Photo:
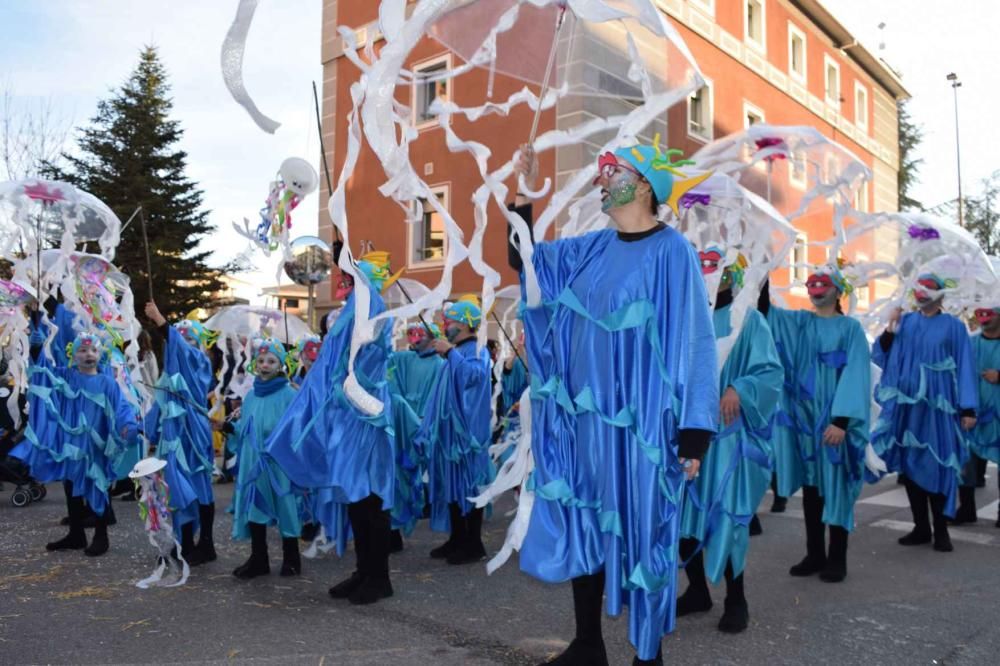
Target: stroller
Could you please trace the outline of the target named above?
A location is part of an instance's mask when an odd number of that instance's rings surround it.
[[[4,406],[0,403],[0,481],[14,484],[15,488],[10,497],[11,504],[19,508],[43,499],[47,493],[46,487],[33,479],[26,464],[18,459],[10,457],[9,453],[20,440],[23,434],[23,429],[15,429],[13,420]],[[0,398],[5,398],[6,386],[0,389]],[[25,418],[23,399],[22,401],[22,424]]]

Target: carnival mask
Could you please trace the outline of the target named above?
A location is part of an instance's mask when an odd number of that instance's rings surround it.
[[[303,360],[311,363],[315,362],[318,357],[321,346],[321,343],[314,340],[310,340],[303,345],[303,350],[301,355]]]
[[[998,324],[1000,324],[1000,313],[997,309],[983,308],[977,308],[975,311],[975,316],[977,321],[982,328],[993,328]]]
[[[352,276],[347,273],[341,273],[337,283],[337,286],[334,295],[335,298],[339,300],[346,300],[353,290],[354,286],[354,281]]]
[[[599,175],[594,181],[594,185],[602,187],[602,211],[607,212],[613,209],[625,206],[635,201],[637,192],[641,177],[631,166],[618,160],[616,156],[609,152],[599,157]]]
[[[822,308],[831,306],[839,300],[840,293],[830,276],[825,274],[813,274],[807,280],[806,285],[811,303],[817,308]]]
[[[723,255],[717,250],[711,249],[707,251],[700,251],[699,253],[702,275],[709,275],[717,272],[723,260]]]
[[[935,280],[930,278],[922,278],[917,281],[919,286],[925,289],[914,288],[913,293],[914,298],[919,306],[924,307],[931,305],[943,299],[943,294],[937,293],[944,287]]]

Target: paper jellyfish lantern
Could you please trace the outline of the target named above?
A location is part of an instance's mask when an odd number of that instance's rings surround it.
[[[189,566],[180,554],[180,546],[174,537],[169,506],[169,489],[162,472],[167,463],[163,460],[153,457],[148,457],[139,461],[128,475],[136,484],[140,513],[149,541],[157,551],[157,566],[151,575],[137,582],[136,586],[142,589],[153,587],[172,587],[184,584],[189,576]]]

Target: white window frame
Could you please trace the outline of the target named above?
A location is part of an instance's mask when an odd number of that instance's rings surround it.
[[[711,80],[705,78],[703,88],[707,90],[706,100],[707,102],[707,111],[706,134],[700,134],[692,131],[691,124],[691,101],[693,94],[688,97],[687,102],[687,116],[686,120],[687,136],[692,139],[704,143],[708,143],[714,139],[714,86]]]
[[[855,125],[867,133],[869,125],[868,88],[856,80],[855,81],[854,88],[854,111]],[[859,110],[858,97],[860,93],[864,98],[864,103],[859,107],[863,110],[863,114],[859,114]]]
[[[789,20],[788,25],[788,72],[790,77],[794,80],[804,85],[808,83],[808,58],[807,60],[808,47],[806,33]],[[802,72],[798,73],[793,68],[793,40],[794,36],[800,38],[802,45]]]
[[[766,5],[766,0],[742,0],[743,8],[744,42],[753,49],[763,54],[767,53],[767,28]],[[750,36],[750,24],[748,18],[748,5],[751,1],[759,4],[761,11],[760,23],[761,33],[761,40],[757,41]]]
[[[715,14],[715,0],[688,0],[688,4],[699,10],[709,16],[714,18]]]
[[[841,73],[839,64],[832,58],[828,54],[824,54],[824,100],[827,105],[835,108],[839,111],[841,107],[841,98],[843,94]],[[831,65],[836,72],[836,80],[837,84],[836,95],[836,99],[831,99],[829,95],[830,84],[829,72]]]
[[[796,231],[796,237],[789,255],[789,283],[794,293],[804,293],[806,290],[803,285],[809,275],[809,251],[808,238],[806,233],[801,231]],[[801,246],[805,255],[802,261],[797,261],[796,253]],[[796,266],[796,264],[805,264],[802,266]],[[800,281],[802,284],[795,284]]]
[[[762,109],[744,99],[743,104],[743,117],[744,129],[748,129],[751,125],[748,116],[752,114],[760,118],[760,123],[766,123],[766,117]],[[760,160],[754,164],[753,168],[763,171],[767,170],[766,160]],[[745,156],[749,158],[755,150],[749,146],[745,148],[750,153]]]
[[[802,191],[806,190],[808,183],[808,165],[806,157],[802,151],[794,151],[788,157],[787,161],[788,165],[789,184],[793,187]],[[801,178],[796,177],[796,173],[795,164],[802,163]]]
[[[447,232],[444,234],[441,259],[415,260],[414,256],[416,248],[415,236],[417,232],[419,223],[415,221],[408,225],[407,244],[407,266],[412,269],[431,268],[437,268],[443,266],[449,250],[449,241]],[[445,209],[450,212],[450,182],[429,187],[433,196],[442,195],[442,204]],[[433,208],[428,205],[422,210],[425,214]],[[412,213],[417,211],[414,205]]]
[[[425,81],[421,83],[419,74],[443,64],[445,71],[452,69],[452,58],[451,53],[444,53],[415,64],[412,69],[413,75],[413,82],[411,86],[411,121],[416,130],[421,130],[437,126],[439,120],[435,117],[424,119],[419,118],[419,93],[418,86],[425,85]],[[449,99],[454,100],[454,77],[446,81],[448,88]]]
[[[858,212],[865,213],[870,213],[869,199],[868,182],[862,182],[860,186],[855,193],[854,207]]]

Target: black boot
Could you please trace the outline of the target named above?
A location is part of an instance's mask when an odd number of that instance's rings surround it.
[[[975,496],[975,487],[971,486],[959,486],[959,506],[953,519],[947,521],[956,524],[965,524],[976,523],[978,520]]]
[[[986,484],[986,474],[988,461],[985,459],[973,454],[973,458],[976,464],[976,475],[975,488],[985,488]]]
[[[189,559],[195,547],[194,534],[194,526],[193,522],[188,522],[181,526],[181,555],[186,562]]]
[[[829,527],[830,533],[830,543],[826,566],[819,576],[824,582],[836,583],[841,582],[845,579],[847,574],[846,559],[848,540],[848,531],[841,527],[832,525]]]
[[[218,559],[214,547],[213,532],[215,513],[215,504],[209,504],[199,505],[199,536],[197,544],[186,558],[190,566],[197,566]]]
[[[725,569],[726,589],[726,595],[724,605],[724,613],[718,625],[719,630],[725,633],[740,633],[747,629],[749,621],[748,605],[744,593],[744,575],[734,576],[731,562]]]
[[[822,521],[824,502],[816,486],[803,486],[803,505],[807,542],[807,555],[802,561],[790,569],[789,574],[796,577],[804,577],[813,575],[823,571],[826,565],[825,527]]]
[[[298,539],[294,537],[283,537],[282,542],[283,558],[280,575],[286,577],[299,575],[301,572],[301,560],[298,545]]]
[[[397,529],[391,530],[390,539],[390,553],[396,553],[401,552],[404,548],[404,544],[401,531]]]
[[[953,546],[948,531],[947,520],[943,512],[946,499],[944,495],[939,493],[929,494],[930,505],[933,516],[933,549],[940,552],[953,552]]]
[[[923,489],[910,479],[903,477],[914,523],[914,529],[906,535],[898,539],[898,543],[905,546],[920,545],[930,543],[932,539],[928,509],[928,495]]]
[[[365,567],[368,561],[367,555],[368,533],[364,527],[367,523],[367,516],[363,501],[349,504],[347,508],[348,518],[353,532],[356,561],[356,569],[349,577],[329,588],[328,592],[331,597],[337,599],[347,599],[361,586],[365,577]]]
[[[682,617],[689,614],[709,611],[713,605],[705,574],[704,565],[703,550],[697,550],[698,541],[690,538],[685,538],[680,540],[679,554],[682,561],[686,562],[685,569],[689,584],[686,590],[676,601],[676,617]]]
[[[250,522],[248,526],[251,538],[251,555],[245,563],[233,571],[234,576],[241,579],[249,579],[270,573],[269,560],[267,545],[266,525]]]
[[[781,513],[785,512],[787,504],[787,498],[783,497],[778,494],[777,478],[776,473],[772,473],[771,486],[774,497],[770,511],[773,513]]]
[[[373,494],[360,503],[365,515],[365,525],[359,530],[355,525],[355,535],[360,531],[367,531],[364,555],[366,559],[360,567],[363,577],[361,584],[349,595],[348,600],[353,605],[367,605],[392,596],[394,592],[389,578],[389,549],[391,526],[391,519],[388,511],[382,509],[382,499]]]
[[[450,535],[446,542],[430,551],[430,556],[435,559],[446,559],[451,552],[459,547],[465,538],[464,532],[465,524],[465,520],[457,503],[451,503],[448,507],[449,511]]]
[[[310,523],[302,524],[301,535],[301,539],[306,542],[310,543],[314,541],[319,532],[320,526],[318,523]]]
[[[87,539],[82,523],[85,510],[83,498],[73,496],[71,483],[67,481],[63,484],[66,497],[68,516],[69,533],[62,539],[46,544],[46,549],[52,551],[85,549],[87,545]]]
[[[564,652],[544,664],[560,666],[609,666],[601,629],[601,607],[604,593],[605,575],[603,570],[596,573],[572,579],[573,598],[576,627],[576,636]]]
[[[449,564],[458,565],[479,562],[487,555],[481,538],[482,524],[484,509],[480,508],[473,508],[464,518],[465,522],[464,529],[465,537],[461,544],[448,555],[446,560]]]
[[[93,557],[100,556],[106,553],[109,549],[108,528],[109,515],[111,511],[109,502],[103,515],[97,517],[94,536],[90,544],[84,551],[85,555]]]
[[[749,536],[757,536],[763,534],[762,526],[759,518],[756,513],[752,517],[749,526]]]
[[[633,659],[632,666],[663,666],[662,648],[660,648],[654,658],[650,660],[645,660],[639,659],[637,655]]]

